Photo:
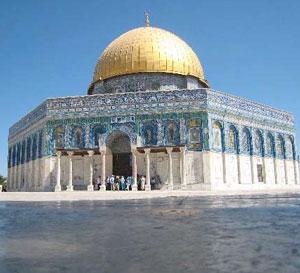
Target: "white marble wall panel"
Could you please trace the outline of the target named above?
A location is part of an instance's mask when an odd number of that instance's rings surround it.
[[[287,184],[291,184],[291,185],[295,184],[295,178],[294,165],[293,160],[286,160],[286,164],[287,176]]]
[[[203,178],[203,156],[201,152],[187,152],[186,155],[186,179],[187,185],[191,184],[195,184],[204,183]]]
[[[270,185],[275,184],[275,180],[274,163],[274,159],[272,158],[265,158],[265,168],[266,180],[266,184]]]
[[[278,159],[268,158],[253,157],[253,161],[254,183],[252,183],[251,176],[251,157],[241,155],[239,160],[240,164],[241,178],[241,184],[238,184],[238,177],[237,156],[230,154],[225,154],[226,170],[227,178],[225,185],[223,179],[223,154],[215,152],[186,152],[186,176],[189,189],[199,190],[254,189],[285,188],[295,186],[296,182],[296,176],[299,180],[299,165],[297,161],[287,160],[286,161]],[[46,191],[53,190],[56,183],[56,169],[57,171],[56,157],[45,157],[32,162],[28,162],[22,165],[9,168],[8,178],[9,188],[12,191]],[[73,156],[73,183],[75,187],[85,188],[89,180],[89,157]],[[150,176],[159,175],[163,182],[167,184],[168,178],[168,155],[165,153],[151,153],[150,160]],[[174,188],[178,189],[181,183],[180,174],[180,153],[172,153],[173,163],[173,170]],[[65,190],[69,177],[69,162],[67,156],[61,156],[61,184]],[[101,174],[102,163],[100,154],[92,157],[94,168],[94,179]],[[144,154],[138,155],[138,173],[145,175],[145,163]],[[262,164],[264,168],[266,183],[258,182],[257,164]],[[106,167],[107,175],[110,175],[112,170],[112,157],[109,153],[106,157]],[[278,185],[275,184],[275,169],[276,169],[278,180]],[[286,184],[286,175],[288,179],[288,184]],[[276,162],[276,168],[274,168],[274,162]],[[287,176],[285,173],[286,168]]]
[[[181,183],[180,166],[180,153],[178,152],[174,152],[173,154],[172,152],[173,168],[173,183],[176,188],[180,188],[179,187]]]
[[[237,156],[233,154],[225,154],[225,159],[226,177],[226,183],[229,185],[235,185],[239,183],[238,180],[238,169],[237,160]]]
[[[239,158],[240,166],[240,174],[241,184],[252,184],[252,179],[251,162],[251,157],[249,156],[244,155],[240,155],[240,160]]]
[[[297,182],[296,182],[299,186],[300,184],[300,166],[298,161],[295,161],[295,174]]]
[[[211,162],[212,152],[204,152],[202,153],[203,171],[203,180],[204,184],[210,184],[212,179],[211,174],[211,169],[213,165]]]
[[[283,185],[286,184],[285,177],[285,171],[284,164],[284,160],[280,159],[276,159],[276,163],[277,175],[278,183],[279,185]]]
[[[211,184],[215,185],[214,186],[214,187],[223,186],[224,182],[223,171],[223,162],[222,153],[213,153],[212,151],[211,156],[211,162],[210,160],[211,166]]]

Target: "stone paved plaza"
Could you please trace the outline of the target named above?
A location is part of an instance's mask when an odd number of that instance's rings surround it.
[[[33,202],[0,202],[0,273],[51,273],[114,272],[135,273],[139,272],[184,273],[300,273],[300,194],[283,194],[228,196],[200,196],[194,197],[182,196],[159,199],[127,200]]]
[[[217,191],[213,192],[209,191],[170,191],[153,191],[149,192],[145,191],[144,192],[138,191],[108,191],[104,192],[100,191],[86,192],[88,191],[58,192],[0,192],[0,202],[3,201],[39,202],[58,201],[75,201],[98,200],[134,200],[151,199],[173,197],[180,197],[184,198],[191,197],[221,196],[247,196],[256,194],[259,196],[263,195],[282,194],[299,194],[300,192],[298,189],[275,189],[267,191],[265,190],[237,191]]]

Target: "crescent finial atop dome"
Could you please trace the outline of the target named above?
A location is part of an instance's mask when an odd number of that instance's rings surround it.
[[[150,14],[146,11],[144,12],[145,20],[145,26],[148,27],[150,26]]]

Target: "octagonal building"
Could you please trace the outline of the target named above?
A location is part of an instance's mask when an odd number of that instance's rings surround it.
[[[292,114],[266,105],[211,89],[199,59],[191,47],[176,35],[168,31],[147,25],[124,33],[109,44],[98,60],[92,81],[88,88],[87,95],[47,99],[10,128],[8,142],[8,191],[36,191],[109,190],[111,177],[115,174],[115,185],[123,175],[129,190],[226,190],[243,190],[300,188],[299,171],[296,148],[294,118]]]

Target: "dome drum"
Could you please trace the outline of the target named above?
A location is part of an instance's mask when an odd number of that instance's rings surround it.
[[[206,87],[208,86],[206,84],[201,82],[198,78],[191,76],[187,76],[165,73],[153,73],[139,73],[127,75],[123,75],[114,77],[101,81],[99,81],[91,85],[88,94],[120,93],[132,92],[153,91],[171,90],[190,89],[194,89]]]

